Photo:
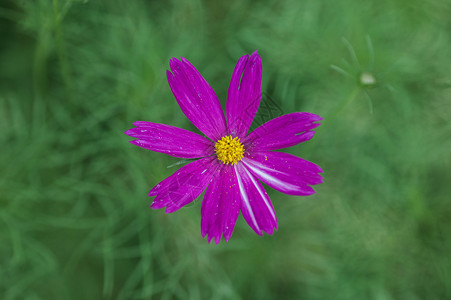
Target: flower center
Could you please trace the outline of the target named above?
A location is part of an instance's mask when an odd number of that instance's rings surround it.
[[[245,151],[243,146],[240,142],[240,140],[238,137],[232,138],[232,136],[225,136],[215,144],[215,149],[218,159],[225,164],[235,164],[243,158],[244,151]]]

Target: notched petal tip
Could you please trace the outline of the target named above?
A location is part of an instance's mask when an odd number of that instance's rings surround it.
[[[318,115],[311,113],[305,113],[308,114],[310,117],[312,122],[316,122],[324,119]]]
[[[274,231],[275,231],[274,228],[272,228],[264,230],[265,233],[269,235],[273,235]]]
[[[302,137],[303,139],[302,138],[301,142],[309,140],[315,135],[316,131],[303,131],[305,132],[301,132],[294,135],[297,137]]]
[[[219,236],[209,235],[207,239],[209,244],[214,240],[214,243],[217,245],[221,242],[222,236]],[[202,238],[205,238],[206,234],[202,236],[204,237]],[[229,240],[225,240],[226,242]]]
[[[170,70],[166,70],[166,73],[168,81],[172,80],[174,76],[172,72]]]
[[[259,236],[263,236],[263,231],[255,231]]]
[[[304,192],[303,195],[299,195],[302,196],[310,196],[315,194],[316,192],[312,187],[308,187],[310,188],[309,190]]]
[[[258,53],[258,49],[254,51],[250,56],[250,60],[253,61],[252,59],[257,59],[261,61],[261,59]]]
[[[134,139],[136,140],[132,140],[128,142],[136,146],[141,147],[142,147],[142,140],[138,139]],[[132,137],[134,136],[129,135]]]
[[[180,60],[182,64],[187,65],[190,67],[194,68],[195,70],[195,68],[186,58],[182,57],[181,58]]]
[[[181,208],[182,207],[177,206],[173,205],[175,206],[167,206],[165,210],[165,214],[169,214],[174,212]]]
[[[124,134],[129,136],[133,137],[133,131],[134,133],[133,129],[134,128],[130,129],[129,129],[124,132]]]
[[[150,208],[155,209],[153,210],[158,210],[163,208],[167,205],[162,201],[159,201],[157,198],[155,198],[151,205],[150,204]],[[155,201],[155,199],[157,199],[157,201]]]
[[[230,232],[230,235],[228,235],[224,234],[224,241],[227,242],[230,240],[232,234]]]
[[[156,210],[161,208],[165,206],[158,205],[160,204],[156,202],[153,202],[150,206],[151,208]]]
[[[256,73],[257,74],[256,78],[260,78],[261,81],[262,66],[262,62],[260,56],[259,57],[258,53],[254,52],[250,57],[248,63],[249,65],[249,69]]]
[[[209,244],[210,244],[213,239],[213,235],[209,235],[207,239]]]
[[[250,57],[250,61],[252,62],[259,63],[261,68],[261,65],[262,63],[260,55],[258,54],[258,50],[257,50],[253,52]]]
[[[139,141],[141,140],[138,139],[129,141],[128,142],[136,146],[139,146],[140,147]],[[131,136],[130,134],[129,136]]]
[[[178,58],[174,57],[172,57],[169,61],[170,66],[171,70],[175,70],[172,68],[176,68],[180,67],[181,62]]]

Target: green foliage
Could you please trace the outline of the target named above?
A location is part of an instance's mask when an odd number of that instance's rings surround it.
[[[98,1],[43,0],[37,1],[3,1],[0,5],[0,169],[0,299],[376,299],[451,299],[451,172],[451,110],[450,41],[451,8],[448,0],[298,1]],[[134,120],[146,120],[194,129],[178,108],[165,79],[170,57],[187,57],[213,86],[224,106],[229,80],[237,58],[258,48],[263,62],[263,90],[282,112],[307,111],[326,117],[313,140],[288,150],[323,167],[325,182],[316,188],[318,194],[308,197],[287,196],[268,189],[279,219],[279,231],[272,236],[257,237],[240,217],[231,241],[219,245],[209,244],[200,235],[200,200],[171,215],[149,209],[148,189],[175,171],[177,159],[131,146],[123,132],[131,127]]]

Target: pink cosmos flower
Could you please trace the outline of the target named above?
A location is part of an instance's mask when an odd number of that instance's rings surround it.
[[[271,202],[260,181],[285,194],[306,196],[316,193],[311,186],[322,183],[321,168],[313,163],[289,154],[271,151],[296,145],[312,138],[314,133],[313,129],[320,125],[314,122],[323,119],[315,114],[299,112],[283,115],[269,121],[247,134],[259,106],[261,97],[262,62],[256,50],[251,56],[245,55],[239,59],[234,70],[228,91],[225,117],[215,92],[190,62],[183,58],[170,60],[171,73],[168,69],[167,76],[170,87],[181,109],[186,116],[205,136],[168,125],[142,121],[133,122],[134,127],[124,133],[135,138],[131,143],[143,148],[181,158],[196,160],[184,166],[152,188],[148,196],[155,196],[151,207],[155,209],[166,207],[166,213],[171,213],[192,202],[206,189],[201,208],[201,233],[203,237],[208,236],[208,243],[214,238],[217,245],[220,241],[222,234],[227,242],[230,238],[240,211],[248,224],[259,236],[264,232],[271,235],[277,227],[277,219]]]

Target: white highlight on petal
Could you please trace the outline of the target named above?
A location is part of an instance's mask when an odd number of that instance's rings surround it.
[[[236,174],[237,180],[239,186],[239,190],[242,197],[243,202],[245,205],[254,225],[257,230],[261,233],[261,229],[259,227],[257,222],[253,211],[250,204],[248,196],[246,192],[239,173],[237,169],[237,165],[234,165],[234,169]]]
[[[296,191],[300,189],[295,185],[291,184],[290,184],[279,179],[273,176],[268,172],[268,173],[264,172],[264,170],[267,170],[272,172],[273,173],[277,173],[287,175],[289,174],[280,171],[269,168],[255,161],[248,158],[244,159],[243,158],[243,163],[248,167],[255,173],[263,179],[266,180],[269,185],[273,185],[278,187],[279,189],[289,191]]]
[[[265,203],[269,212],[270,212],[273,219],[275,220],[276,218],[275,214],[273,210],[270,201],[269,203],[269,198],[263,190],[262,191],[261,185],[259,185],[255,179],[246,168],[243,168],[251,180],[255,187],[258,191],[261,197]]]

